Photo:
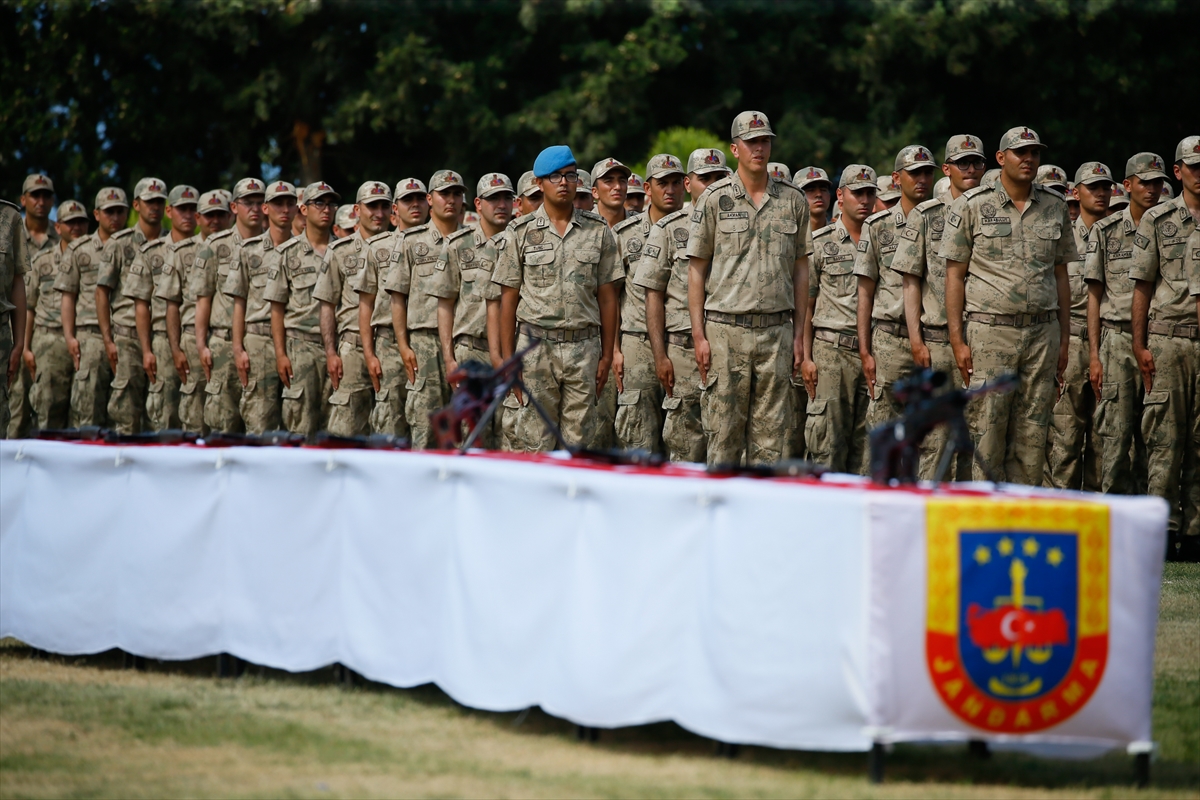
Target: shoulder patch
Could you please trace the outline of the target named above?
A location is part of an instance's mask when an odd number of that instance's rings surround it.
[[[864,224],[871,223],[888,217],[892,213],[892,209],[885,209],[869,216],[864,220]]]
[[[667,225],[674,221],[685,217],[687,212],[681,209],[667,215],[659,220],[656,224],[656,226],[665,228]]]
[[[933,198],[917,205],[915,208],[923,213],[946,203],[942,198]]]
[[[977,186],[964,192],[962,196],[968,198],[972,198],[986,192],[993,191],[992,187],[984,186]]]

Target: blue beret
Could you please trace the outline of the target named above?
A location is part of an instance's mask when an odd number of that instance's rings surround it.
[[[545,148],[536,158],[533,169],[535,177],[543,178],[567,166],[576,165],[576,160],[568,145],[556,145]]]

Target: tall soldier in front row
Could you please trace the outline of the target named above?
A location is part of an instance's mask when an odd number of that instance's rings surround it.
[[[996,157],[1002,171],[995,184],[969,190],[954,202],[946,219],[946,235],[938,252],[947,259],[946,307],[951,342],[962,378],[973,388],[1013,371],[1019,377],[1015,392],[988,394],[969,409],[968,422],[978,452],[997,479],[1039,486],[1043,477],[1047,431],[1055,398],[1055,383],[1061,380],[1068,358],[1070,298],[1067,263],[1076,258],[1066,200],[1058,193],[1033,184],[1044,144],[1033,130],[1023,126],[1004,133]],[[972,471],[978,481],[989,477],[975,464]]]
[[[17,207],[6,201],[0,201],[0,362],[5,372],[0,385],[0,439],[7,434],[9,409],[8,388],[20,367],[23,349],[23,336],[14,337],[13,331],[22,331],[27,312],[24,276],[29,267],[29,252],[21,227],[23,222]]]
[[[791,184],[773,180],[767,173],[774,134],[764,113],[746,110],[736,117],[731,128],[732,148],[739,161],[736,173],[711,185],[694,206],[689,243],[689,305],[697,363],[702,379],[702,418],[708,441],[708,464],[773,462],[790,456],[792,429],[796,423],[791,376],[799,370],[808,282],[809,209],[802,193]]]
[[[23,334],[31,325],[36,303],[30,296],[32,288],[29,281],[35,278],[32,266],[42,255],[60,250],[60,235],[49,220],[55,198],[53,182],[47,175],[36,173],[25,176],[19,201],[25,213],[21,231],[24,237],[31,268],[26,272],[27,314],[25,319],[13,321],[13,333],[16,349],[22,350]],[[20,368],[9,389],[9,409],[8,438],[23,438],[28,435],[32,421],[30,393],[34,378],[26,364]]]

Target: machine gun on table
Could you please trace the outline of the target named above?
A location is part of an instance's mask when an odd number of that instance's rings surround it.
[[[940,391],[950,379],[945,372],[922,369],[895,383],[892,394],[905,405],[904,415],[872,430],[869,435],[870,461],[870,475],[874,483],[885,485],[894,480],[904,483],[916,483],[921,443],[937,426],[946,425],[950,428],[949,441],[935,474],[935,482],[942,482],[955,453],[971,454],[991,481],[995,482],[991,469],[976,451],[967,426],[964,411],[971,400],[989,393],[1011,391],[1017,385],[1017,375],[1008,374],[974,389],[952,389]]]

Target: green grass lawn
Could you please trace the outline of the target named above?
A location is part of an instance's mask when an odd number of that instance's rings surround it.
[[[866,783],[864,754],[803,753],[747,746],[734,761],[715,757],[713,743],[667,723],[602,732],[599,744],[576,743],[573,725],[535,710],[526,715],[486,713],[460,707],[433,685],[405,691],[371,684],[350,689],[335,684],[331,669],[297,675],[254,668],[237,680],[214,680],[212,660],[150,665],[146,672],[123,670],[117,652],[76,659],[36,659],[25,646],[11,640],[0,644],[0,797],[388,797],[392,796],[551,797],[1128,797],[1135,793],[1131,759],[1120,753],[1093,761],[1050,761],[1013,754],[996,754],[987,761],[971,758],[964,747],[899,746],[888,758],[886,783],[877,787]],[[1138,797],[1200,797],[1200,565],[1166,565],[1156,659],[1154,734],[1162,749],[1153,768],[1153,787]]]

